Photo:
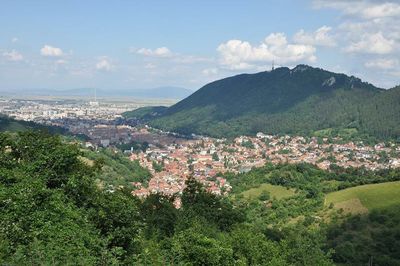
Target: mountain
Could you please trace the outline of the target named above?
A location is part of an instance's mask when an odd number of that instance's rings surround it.
[[[399,110],[400,100],[399,87],[387,91],[376,87],[357,78],[304,65],[299,65],[292,69],[285,67],[278,68],[274,70],[252,74],[242,74],[209,83],[188,97],[167,109],[159,116],[152,120],[150,124],[156,127],[185,134],[195,133],[220,137],[254,134],[260,132],[275,134],[285,133],[290,134],[309,134],[319,130],[328,129],[355,129],[360,134],[364,134],[382,138],[400,136],[400,114]]]
[[[128,90],[116,89],[110,90],[100,89],[96,89],[96,95],[99,97],[124,97],[126,96],[131,97],[153,99],[182,99],[188,96],[193,93],[193,91],[185,88],[168,86],[170,87],[161,87],[145,89],[138,89]],[[67,96],[90,97],[94,97],[95,92],[95,88],[79,88],[77,89],[58,90],[54,89],[36,89],[24,91],[24,94],[32,95],[37,96]],[[1,93],[2,95],[13,96],[15,95],[20,96],[22,92],[21,90],[15,90],[13,91],[2,91]]]

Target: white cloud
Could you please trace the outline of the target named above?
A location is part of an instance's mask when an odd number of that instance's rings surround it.
[[[400,4],[392,3],[384,3],[382,4],[378,4],[370,6],[365,8],[362,13],[365,18],[374,18],[387,17],[400,16]]]
[[[211,58],[203,57],[191,55],[187,55],[175,54],[174,57],[174,62],[184,64],[189,64],[202,63],[211,62],[214,60]]]
[[[398,55],[400,51],[400,0],[313,0],[315,8],[326,8],[335,9],[339,14],[339,18],[341,22],[334,30],[337,42],[342,47],[342,51],[352,54],[352,63],[349,62],[359,73],[371,82],[375,82],[378,86],[385,87],[390,87],[399,82],[394,78],[400,71],[400,59]]]
[[[203,70],[202,69],[202,74],[206,76],[210,76],[217,75],[219,71],[218,70],[217,68],[208,68]]]
[[[397,1],[383,1],[361,0],[355,0],[351,1],[345,0],[314,0],[314,6],[317,8],[331,8],[340,10],[346,15],[351,16],[355,16],[360,17],[366,19],[370,19],[400,16],[400,3]]]
[[[9,52],[4,52],[3,55],[8,61],[19,61],[23,60],[23,55],[16,51],[17,50],[12,50]]]
[[[108,58],[102,56],[96,64],[96,68],[97,70],[106,71],[110,71],[114,69],[114,67],[111,62],[110,62]]]
[[[289,44],[284,33],[273,33],[268,35],[261,44],[255,46],[246,41],[236,40],[230,40],[219,45],[217,49],[220,55],[220,62],[223,67],[233,70],[258,69],[260,65],[268,64],[274,60],[279,64],[292,63],[302,61],[314,62],[316,58],[315,54],[316,50],[314,46],[305,44]]]
[[[55,47],[53,47],[49,45],[44,45],[44,46],[40,51],[42,56],[54,57],[58,57],[63,56],[63,52],[62,49]]]
[[[144,67],[146,68],[144,69],[155,69],[157,66],[156,65],[151,63],[147,63]]]
[[[342,51],[358,54],[360,58],[364,56],[369,56],[363,54],[371,54],[388,55],[390,54],[397,55],[400,49],[400,23],[398,23],[400,19],[400,1],[366,0],[356,0],[352,1],[340,0],[314,0],[314,6],[317,8],[329,8],[338,10],[341,14],[342,23],[334,30],[336,35],[339,36],[338,41],[342,47]]]
[[[141,48],[137,50],[136,51],[137,54],[140,54],[145,56],[160,57],[169,57],[173,55],[171,51],[166,47],[160,47],[153,50],[148,48]]]
[[[56,64],[61,65],[67,64],[67,61],[62,59],[60,59],[56,61]]]
[[[16,43],[18,40],[19,39],[15,37],[11,39],[12,44],[13,43]]]
[[[265,44],[273,46],[281,47],[286,45],[287,44],[287,40],[285,34],[283,33],[272,33],[266,37],[264,41],[265,43]]]
[[[389,54],[394,50],[395,42],[392,40],[385,38],[381,32],[370,34],[366,33],[362,35],[360,40],[352,43],[344,49],[346,52],[353,53],[360,53],[383,54]]]
[[[329,47],[336,46],[336,43],[334,38],[330,33],[332,29],[331,27],[326,26],[322,26],[314,32],[310,33],[305,32],[303,29],[299,31],[295,34],[293,38],[296,43],[312,45],[319,46],[325,46]]]
[[[394,69],[398,67],[399,63],[400,62],[396,59],[377,59],[366,62],[364,65],[368,68],[381,69],[385,70]]]

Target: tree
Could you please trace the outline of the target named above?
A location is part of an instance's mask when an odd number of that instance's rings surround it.
[[[233,251],[229,245],[217,239],[210,237],[198,232],[195,228],[190,228],[175,235],[172,241],[172,250],[174,258],[174,261],[184,264],[195,265],[234,265],[233,255]]]
[[[191,176],[186,182],[186,187],[183,192],[182,197],[182,211],[192,214],[194,213],[217,225],[222,230],[227,230],[234,224],[244,220],[244,214],[241,209],[233,208],[231,202],[227,199],[210,193],[198,182]]]
[[[37,132],[24,132],[12,136],[0,134],[0,147],[2,159],[0,163],[0,234],[1,240],[7,243],[7,250],[0,245],[1,252],[7,252],[0,255],[7,264],[17,265],[34,264],[50,264],[54,265],[77,264],[93,265],[98,264],[112,265],[120,259],[124,259],[127,253],[132,254],[138,251],[140,247],[137,243],[140,221],[135,200],[129,192],[119,191],[112,193],[98,190],[94,182],[95,171],[99,170],[97,166],[91,167],[83,163],[80,157],[81,153],[76,145],[64,143],[60,137],[50,135]]]
[[[263,190],[259,196],[259,200],[264,201],[266,201],[270,199],[270,193],[268,191],[264,190]]]
[[[280,251],[278,243],[267,239],[265,235],[260,232],[257,232],[252,228],[251,228],[244,225],[240,226],[236,226],[232,232],[230,232],[230,238],[229,240],[232,246],[234,256],[235,260],[243,262],[246,265],[285,265],[284,258],[280,256],[279,251]]]
[[[217,153],[215,151],[212,155],[212,159],[215,161],[219,161],[219,158]]]
[[[177,217],[177,210],[173,203],[176,197],[169,197],[158,193],[156,194],[152,194],[146,197],[146,198],[140,206],[140,213],[146,224],[146,235],[149,237],[154,235],[159,238],[169,237],[173,236]]]
[[[60,138],[37,132],[25,132],[13,136],[0,134],[0,150],[2,147],[2,160],[0,164],[0,202],[0,236],[7,244],[7,254],[2,255],[6,264],[55,264],[76,263],[95,264],[106,251],[105,242],[99,235],[95,226],[88,221],[88,216],[79,197],[70,191],[73,184],[79,184],[81,192],[88,193],[84,198],[89,195],[94,195],[90,191],[95,188],[92,182],[86,183],[91,176],[89,168],[78,160],[79,151],[75,145],[65,145]],[[7,152],[3,147],[7,143]]]

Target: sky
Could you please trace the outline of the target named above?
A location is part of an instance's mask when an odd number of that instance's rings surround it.
[[[214,80],[242,73],[254,73],[271,69],[272,61],[278,66],[294,67],[298,64],[305,64],[359,77],[382,88],[390,88],[400,84],[400,0],[385,1],[371,0],[214,0],[189,1],[179,0],[114,1],[88,0],[51,1],[39,0],[35,1],[1,0],[0,8],[0,90],[10,90],[98,88],[108,90],[119,89],[142,89],[163,86],[178,86],[195,90]]]

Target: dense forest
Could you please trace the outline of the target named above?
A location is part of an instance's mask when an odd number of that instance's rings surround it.
[[[36,132],[24,132],[16,134],[0,133],[0,265],[332,265],[336,263],[347,265],[365,265],[372,257],[376,265],[395,265],[400,263],[399,222],[400,211],[397,204],[387,209],[353,215],[324,204],[324,195],[329,192],[360,185],[400,180],[399,171],[393,170],[370,172],[364,169],[347,169],[334,168],[329,172],[318,169],[311,165],[269,165],[240,175],[226,174],[233,190],[226,197],[208,193],[206,188],[192,178],[187,179],[186,188],[180,196],[182,205],[178,210],[174,206],[175,197],[153,194],[144,199],[139,199],[132,196],[129,189],[122,187],[112,191],[102,188],[96,181],[107,167],[103,157],[118,162],[120,158],[105,154],[89,155],[76,144],[69,144],[59,137]],[[257,197],[249,198],[246,193],[263,184],[289,192],[280,198],[274,191],[262,191]]]
[[[254,134],[261,132],[273,134],[293,134],[310,135],[317,131],[325,129],[355,129],[358,136],[371,136],[378,139],[397,138],[400,134],[400,87],[394,88],[386,91],[378,88],[357,78],[335,73],[304,65],[300,65],[292,69],[283,67],[270,71],[253,74],[242,74],[209,83],[185,99],[166,109],[153,109],[141,110],[128,114],[147,118],[153,126],[167,130],[187,134],[195,133],[220,137]],[[151,114],[142,114],[146,111]]]

